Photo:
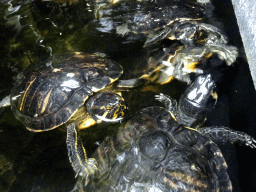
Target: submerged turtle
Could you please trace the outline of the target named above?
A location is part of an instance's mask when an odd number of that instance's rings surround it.
[[[212,25],[207,23],[209,19],[207,15],[211,10],[206,10],[206,8],[197,3],[189,1],[183,0],[171,1],[159,0],[161,1],[150,2],[146,2],[140,7],[138,11],[131,15],[127,18],[124,24],[117,26],[116,30],[117,34],[124,35],[122,36],[128,35],[128,38],[133,39],[137,39],[133,37],[140,34],[145,34],[147,37],[147,39],[144,46],[146,47],[155,43],[160,40],[166,38],[174,40],[179,40],[186,44],[194,44],[194,41],[200,40],[207,41],[208,36],[214,35],[219,43],[227,43],[227,38],[221,30],[216,27]]]
[[[164,108],[156,106],[145,108],[139,111],[127,122],[120,127],[116,136],[108,136],[101,144],[92,156],[99,162],[98,170],[94,178],[89,182],[87,186],[83,186],[83,182],[79,181],[74,190],[82,188],[85,191],[173,191],[232,191],[232,185],[227,172],[227,165],[223,156],[219,148],[212,140],[219,142],[241,142],[255,149],[256,141],[250,136],[242,132],[232,130],[225,127],[209,127],[199,130],[194,129],[186,126],[196,123],[194,118],[199,118],[200,123],[204,114],[214,106],[216,100],[212,98],[214,85],[213,81],[209,75],[198,78],[195,82],[185,93],[182,98],[183,102],[179,105],[188,109],[188,114],[195,115],[189,119],[187,114],[180,114],[180,119],[187,120],[182,122],[169,110],[173,110],[173,106],[169,105],[170,108]],[[178,110],[178,113],[184,113],[184,110]],[[204,94],[206,89],[207,94]]]
[[[24,76],[13,88],[9,99],[13,113],[26,127],[30,131],[38,132],[47,131],[58,127],[63,124],[67,123],[67,143],[68,155],[71,163],[76,174],[86,178],[93,174],[97,168],[95,159],[86,157],[86,152],[79,137],[78,130],[84,128],[88,127],[98,122],[121,122],[126,108],[123,98],[119,95],[117,91],[111,91],[115,88],[108,89],[109,85],[118,79],[123,72],[122,66],[104,57],[94,54],[89,54],[78,52],[73,53],[59,54],[35,64],[30,68],[26,69]],[[95,93],[104,89],[106,92]],[[8,102],[8,98],[2,101]],[[83,105],[87,100],[86,107]]]
[[[164,56],[156,59],[151,56],[147,63],[149,69],[142,72],[142,79],[152,82],[163,84],[169,82],[171,79],[176,78],[185,82],[190,83],[189,73],[194,73],[201,74],[205,72],[197,65],[215,55],[228,66],[232,65],[235,61],[238,55],[238,51],[236,47],[229,45],[227,38],[221,30],[209,23],[209,18],[207,18],[207,11],[203,5],[185,0],[167,1],[163,0],[151,2],[152,1],[141,1],[137,2],[121,0],[122,1],[109,1],[115,4],[104,12],[99,21],[104,25],[110,23],[107,28],[116,29],[117,34],[125,36],[132,41],[138,37],[141,41],[141,36],[146,36],[144,51],[151,53],[152,49],[162,48],[164,40],[171,42],[171,46],[164,46]],[[131,71],[136,73],[142,71],[142,67],[138,63],[138,67]],[[162,44],[155,44],[160,41]]]

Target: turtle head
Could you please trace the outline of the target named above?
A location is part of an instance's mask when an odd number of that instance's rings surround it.
[[[179,101],[178,110],[178,116],[177,118],[178,122],[186,126],[191,127],[197,126],[203,123],[206,118],[207,112],[212,109],[215,105],[217,100],[217,94],[215,91],[215,83],[211,75],[207,74],[208,75],[204,75],[197,77],[197,79],[190,86],[181,97]]]

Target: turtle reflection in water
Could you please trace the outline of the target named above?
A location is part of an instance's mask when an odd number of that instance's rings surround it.
[[[68,155],[76,175],[80,175],[86,179],[97,170],[97,162],[92,158],[87,158],[85,150],[79,137],[78,130],[100,122],[121,122],[126,108],[124,101],[119,92],[108,86],[120,77],[123,72],[122,66],[104,57],[94,54],[88,54],[77,52],[74,53],[58,54],[50,58],[34,64],[31,68],[27,68],[22,79],[13,87],[11,94],[10,99],[5,99],[6,104],[10,102],[12,110],[16,118],[20,120],[25,125],[28,130],[35,132],[41,132],[50,130],[58,127],[63,124],[67,123],[67,143]],[[123,80],[123,82],[129,83],[129,80]],[[86,101],[86,107],[83,105]]]
[[[181,98],[177,112],[178,112],[177,121],[175,115],[171,112],[175,107],[170,104],[168,97],[161,95],[156,97],[166,105],[166,108],[156,106],[145,108],[139,111],[127,122],[120,127],[116,136],[109,136],[104,140],[96,151],[92,156],[99,162],[98,171],[86,187],[82,181],[78,182],[74,190],[81,189],[84,191],[172,191],[232,191],[232,185],[227,172],[227,165],[223,156],[219,148],[213,141],[220,142],[241,142],[255,149],[255,140],[250,136],[242,132],[235,131],[225,127],[208,127],[197,130],[187,126],[196,126],[203,122],[206,112],[214,106],[216,101],[216,94],[214,94],[214,82],[209,74],[197,78],[195,82],[189,87]],[[191,95],[195,95],[194,99]]]

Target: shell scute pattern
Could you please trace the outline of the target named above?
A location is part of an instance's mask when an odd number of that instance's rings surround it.
[[[102,58],[96,55],[80,53],[59,54],[45,62],[36,64],[37,65],[31,67],[17,85],[13,88],[11,95],[11,100],[12,108],[16,117],[23,122],[27,128],[33,131],[43,131],[52,129],[68,121],[70,118],[92,93],[101,90],[118,78],[122,73],[122,67],[105,58]],[[45,65],[47,62],[50,65]]]
[[[125,190],[130,191],[134,190],[143,191],[168,191],[172,190],[179,191],[219,191],[221,188],[225,191],[230,191],[231,185],[227,172],[227,166],[219,148],[209,139],[195,130],[186,128],[176,122],[171,113],[165,109],[160,107],[149,107],[139,111],[125,124],[120,127],[116,136],[108,136],[102,143],[93,155],[94,159],[99,159],[99,170],[97,174],[97,179],[92,179],[86,187],[86,191],[98,191],[102,190],[115,191]]]
[[[152,30],[157,30],[161,28],[171,24],[175,22],[190,20],[200,20],[204,17],[204,9],[198,5],[196,6],[193,4],[188,4],[190,3],[185,4],[181,2],[170,2],[166,3],[162,2],[158,4],[156,3],[150,6],[145,6],[145,7],[142,14],[135,14],[134,19],[135,26],[131,26],[131,31],[143,33],[146,33]]]

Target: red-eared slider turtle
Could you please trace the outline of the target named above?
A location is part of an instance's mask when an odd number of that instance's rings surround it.
[[[86,187],[83,187],[83,182],[78,184],[75,188],[82,188],[86,191],[162,191],[232,191],[232,186],[227,171],[227,165],[219,148],[212,140],[208,138],[209,133],[201,133],[194,129],[186,127],[177,123],[172,113],[163,108],[155,106],[143,109],[134,115],[126,124],[121,126],[116,137],[112,137],[108,136],[92,156],[99,162],[98,170],[94,178],[90,181]],[[243,133],[237,132],[231,130],[217,129],[219,134],[224,133],[223,137],[216,135],[210,136],[216,140],[243,141],[253,141],[253,138]]]
[[[143,74],[137,79],[144,80],[144,82],[151,82],[161,84],[165,84],[169,82],[174,78],[187,83],[191,83],[191,73],[198,75],[207,74],[212,74],[216,77],[222,75],[224,70],[228,68],[236,59],[238,55],[237,49],[233,46],[229,46],[213,44],[204,44],[193,46],[185,46],[178,42],[173,43],[163,48],[159,48],[155,50],[150,52],[147,61],[147,66],[142,70],[138,64],[137,67],[134,71],[136,72],[143,71]]]
[[[165,46],[166,52],[166,58],[162,58],[155,60],[151,58],[147,62],[150,69],[143,72],[143,77],[141,78],[162,84],[164,84],[174,78],[190,83],[189,74],[192,72],[201,74],[205,72],[197,66],[202,60],[206,60],[214,55],[216,55],[229,66],[234,63],[238,55],[238,51],[236,47],[226,44],[228,43],[227,38],[223,32],[215,26],[211,25],[206,15],[207,10],[199,4],[184,0],[170,1],[153,1],[155,2],[143,1],[134,3],[134,2],[122,0],[120,1],[113,1],[115,6],[104,11],[101,19],[103,24],[111,23],[111,30],[113,25],[118,34],[130,37],[134,40],[137,35],[141,41],[141,36],[146,35],[147,39],[145,45],[145,51],[162,47],[163,39],[168,39],[172,44],[170,48]],[[141,68],[139,64],[137,68],[133,72],[141,71]],[[175,46],[178,42],[182,45]],[[156,44],[156,42],[161,42],[161,44]],[[120,14],[122,14],[122,20]]]
[[[85,187],[79,181],[74,189],[82,188],[86,191],[162,191],[232,191],[232,185],[227,172],[227,165],[221,151],[218,147],[212,140],[219,142],[240,142],[254,148],[256,147],[256,141],[250,136],[242,132],[237,131],[224,127],[209,127],[198,130],[185,126],[195,124],[195,118],[199,117],[198,124],[202,119],[202,113],[208,111],[214,106],[215,102],[213,90],[215,85],[209,74],[198,78],[184,94],[181,106],[185,106],[188,110],[186,114],[180,116],[181,119],[185,118],[182,124],[180,120],[177,122],[175,115],[169,110],[173,110],[173,106],[169,105],[164,108],[156,106],[143,109],[139,111],[129,120],[119,128],[116,136],[108,136],[101,144],[92,156],[99,162],[98,170],[94,178]],[[189,119],[187,116],[193,113],[194,117]],[[184,110],[178,110],[178,113],[184,113]]]
[[[161,1],[146,2],[138,8],[138,11],[133,12],[133,14],[128,15],[126,19],[123,24],[117,26],[116,30],[117,34],[124,35],[122,36],[128,35],[128,38],[133,39],[137,39],[132,36],[141,35],[146,34],[147,38],[144,46],[146,47],[155,43],[162,39],[166,38],[174,40],[179,40],[186,44],[194,44],[194,41],[208,41],[208,38],[213,36],[217,38],[216,41],[220,43],[227,43],[227,38],[221,30],[214,26],[208,23],[209,18],[208,13],[212,10],[206,10],[206,8],[197,3],[189,1],[183,0],[171,1],[159,0]]]
[[[11,106],[13,112],[17,119],[23,122],[27,129],[31,131],[38,132],[47,131],[58,127],[63,124],[67,123],[67,141],[68,155],[74,170],[76,174],[86,178],[91,174],[93,174],[97,168],[95,159],[91,158],[87,159],[85,150],[79,137],[78,130],[87,127],[98,122],[120,122],[124,114],[126,107],[123,98],[116,92],[112,92],[106,88],[120,77],[123,72],[122,66],[104,57],[94,54],[89,54],[78,52],[73,53],[59,54],[35,64],[24,72],[24,77],[16,84],[12,90],[10,98]],[[107,91],[95,94],[103,89]],[[84,104],[87,99],[86,108]]]

